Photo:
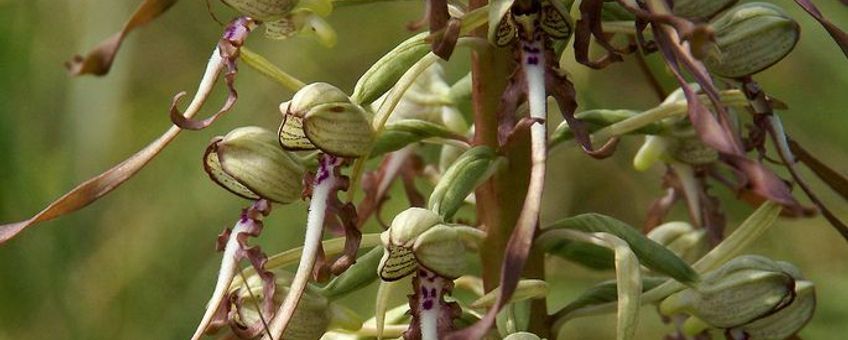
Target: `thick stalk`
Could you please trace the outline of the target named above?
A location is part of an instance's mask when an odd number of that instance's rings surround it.
[[[477,201],[477,217],[488,233],[481,250],[482,275],[485,291],[491,291],[499,285],[500,269],[507,241],[520,212],[520,203],[524,193],[522,189],[527,187],[529,163],[528,150],[529,139],[513,140],[508,149],[500,151],[508,160],[508,166],[494,175],[490,180],[478,187],[475,193]],[[498,129],[497,108],[507,80],[511,58],[503,49],[489,48],[472,52],[472,105],[474,113],[475,129],[474,145],[485,145],[498,149]],[[476,8],[486,5],[487,0],[471,0],[470,7]],[[485,37],[487,31],[483,27],[473,33],[480,37]]]

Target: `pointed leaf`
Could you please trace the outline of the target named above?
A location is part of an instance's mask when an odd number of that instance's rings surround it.
[[[555,329],[560,325],[567,320],[570,313],[581,308],[589,306],[610,303],[615,303],[617,300],[617,281],[610,280],[599,284],[588,289],[582,293],[574,300],[564,307],[554,315],[555,320]],[[645,292],[651,290],[667,280],[668,279],[657,277],[642,277],[642,291]]]
[[[666,274],[683,283],[691,283],[697,281],[698,275],[687,263],[665,247],[649,239],[634,228],[614,218],[598,214],[584,214],[564,219],[546,227],[542,230],[570,229],[588,232],[604,232],[612,234],[627,242],[645,266],[658,272]],[[538,238],[541,245],[551,241],[545,239],[545,233]]]

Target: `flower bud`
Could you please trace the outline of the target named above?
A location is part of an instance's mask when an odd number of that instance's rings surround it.
[[[352,96],[354,104],[367,105],[372,103],[382,95],[392,88],[395,84],[410,67],[427,54],[430,50],[430,44],[426,39],[430,34],[425,32],[416,35],[404,41],[373,64],[372,67],[365,72],[356,83]]]
[[[542,339],[538,336],[532,333],[524,332],[517,332],[509,335],[504,338],[504,340],[540,340]]]
[[[672,11],[674,15],[689,19],[704,19],[709,18],[721,11],[738,2],[738,0],[674,0],[670,2],[674,5]]]
[[[717,161],[719,156],[718,151],[711,147],[704,144],[689,122],[684,120],[684,121],[676,124],[671,130],[671,134],[673,141],[670,147],[669,152],[672,158],[685,164],[696,166],[709,164]]]
[[[279,140],[283,148],[290,150],[312,150],[316,148],[333,155],[345,157],[356,157],[365,155],[368,151],[374,138],[374,133],[366,112],[359,106],[351,103],[347,95],[336,87],[326,83],[314,83],[304,87],[296,93],[292,100],[281,104],[280,109],[283,114],[284,119],[279,130]]]
[[[733,78],[745,77],[759,72],[778,62],[791,52],[799,39],[800,29],[798,24],[784,13],[782,9],[775,5],[767,3],[753,2],[734,7],[711,21],[711,25],[715,32],[715,42],[719,53],[708,56],[703,60],[710,71],[722,77]]]
[[[291,12],[292,9],[298,4],[298,0],[221,0],[226,4],[242,14],[260,21],[273,21],[281,19]]]
[[[302,296],[288,326],[283,334],[281,339],[304,340],[319,339],[329,328],[338,329],[355,330],[361,327],[362,321],[351,311],[339,305],[332,303],[325,297],[311,289],[307,289]],[[262,305],[263,295],[262,281],[258,275],[253,275],[248,280],[246,284],[238,287],[232,300],[237,304],[234,315],[231,316],[231,322],[243,329],[263,322],[257,306]],[[275,289],[273,299],[274,305],[279,306],[287,296],[290,289],[292,278],[290,273],[282,271],[276,271]],[[266,321],[271,316],[263,315]]]
[[[689,263],[693,262],[705,254],[708,250],[708,246],[706,236],[706,231],[703,229],[695,229],[689,223],[683,222],[669,222],[652,229],[647,235],[648,238],[664,246]]]
[[[682,312],[691,315],[711,326],[719,328],[729,328],[741,326],[769,315],[784,308],[793,298],[795,282],[794,278],[785,272],[773,261],[765,257],[749,255],[735,258],[714,271],[707,274],[695,288],[689,288],[669,296],[660,305],[660,310],[665,316]]]
[[[515,40],[518,34],[519,28],[513,17],[511,10],[515,0],[501,0],[492,2],[489,12],[489,26],[488,37],[490,42],[497,46],[502,47],[507,46]],[[550,38],[560,40],[566,39],[573,33],[573,25],[572,20],[565,5],[560,0],[542,0],[538,15],[539,15],[539,26]]]
[[[797,280],[795,287],[795,298],[790,305],[780,310],[773,314],[747,324],[743,326],[731,329],[728,333],[735,339],[746,339],[750,340],[771,339],[784,339],[789,338],[803,328],[812,317],[815,310],[816,300],[813,282],[802,280]]]
[[[463,226],[443,225],[440,216],[432,211],[420,208],[410,208],[397,215],[392,222],[390,228],[380,235],[385,248],[385,252],[378,268],[379,274],[384,281],[394,281],[414,272],[420,265],[444,277],[453,278],[461,276],[464,272],[466,264],[465,254],[469,250],[476,248],[477,243],[483,239],[483,233],[479,229]]]
[[[212,180],[228,190],[240,196],[251,199],[258,199],[262,198],[279,203],[290,203],[300,199],[302,191],[302,180],[305,170],[303,166],[298,159],[280,148],[273,133],[258,127],[242,127],[232,131],[224,137],[216,137],[208,147],[204,156],[204,168]]]
[[[500,163],[499,158],[493,149],[485,146],[478,146],[464,152],[444,173],[430,196],[429,207],[444,218],[449,219],[458,211],[468,195],[481,183],[496,171]]]
[[[718,160],[719,154],[717,150],[703,143],[699,137],[695,136],[688,138],[681,138],[676,140],[671,151],[672,156],[674,159],[686,164],[695,166],[698,165],[704,165],[712,163]]]

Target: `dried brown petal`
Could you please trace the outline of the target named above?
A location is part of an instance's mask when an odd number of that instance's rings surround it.
[[[87,74],[102,76],[108,73],[110,69],[118,50],[127,34],[137,28],[150,22],[169,9],[178,0],[145,0],[136,10],[121,30],[105,40],[101,42],[84,57],[79,55],[74,56],[72,60],[68,61],[65,65],[71,75],[76,76]]]
[[[829,20],[823,16],[823,15],[814,4],[811,0],[795,0],[795,2],[811,15],[814,18],[825,28],[837,44],[842,50],[844,54],[848,57],[848,33],[847,33],[839,28]]]
[[[179,100],[185,95],[185,91],[178,94],[173,98],[170,108],[170,118],[175,125],[184,129],[195,130],[203,129],[211,125],[224,114],[230,110],[238,98],[238,94],[234,87],[234,83],[238,70],[236,62],[239,56],[239,49],[243,44],[250,32],[256,27],[257,23],[252,19],[248,17],[239,17],[230,22],[218,44],[218,52],[220,56],[225,62],[227,70],[224,76],[228,90],[228,96],[224,104],[219,111],[212,116],[202,120],[194,120],[189,117],[184,116],[177,107]]]

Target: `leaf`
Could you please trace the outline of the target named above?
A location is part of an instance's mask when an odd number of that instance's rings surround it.
[[[169,9],[178,0],[145,0],[135,11],[120,31],[99,43],[96,47],[89,51],[85,57],[77,55],[65,64],[71,75],[76,76],[88,74],[102,76],[108,73],[125,36],[138,27],[142,26],[153,20]]]
[[[534,299],[541,299],[547,296],[550,291],[548,283],[544,280],[532,279],[519,280],[514,294],[508,303],[516,303],[527,300]],[[490,308],[495,304],[497,296],[500,292],[500,288],[496,288],[474,301],[470,306],[473,308]]]
[[[546,234],[554,237],[565,238],[571,240],[589,243],[611,249],[615,254],[617,307],[617,340],[623,340],[632,339],[635,333],[635,329],[638,319],[642,288],[642,283],[639,260],[627,242],[612,234],[604,232],[594,232],[590,233],[582,231],[567,229],[550,230]]]
[[[635,254],[646,267],[669,276],[683,283],[692,283],[698,280],[698,274],[684,261],[665,247],[649,239],[634,228],[614,218],[598,214],[590,213],[564,219],[546,227],[542,230],[570,229],[586,232],[603,232],[615,235],[628,243]],[[544,244],[551,241],[547,239],[546,233],[542,233],[537,242]]]
[[[811,0],[794,0],[800,6],[823,26],[842,50],[844,54],[848,57],[848,33],[847,33],[840,29],[823,15],[814,4]]]
[[[777,219],[781,211],[781,205],[768,201],[763,204],[752,214],[732,233],[722,242],[691,266],[699,272],[708,272],[740,254],[750,246],[764,233],[772,226]],[[666,281],[642,294],[641,300],[643,304],[656,303],[673,293],[684,288],[683,284],[673,280],[664,280]],[[616,310],[616,303],[598,303],[572,309],[569,313],[568,319],[580,317],[610,313]]]
[[[617,301],[617,281],[610,280],[599,284],[588,289],[581,294],[574,300],[554,314],[553,318],[556,320],[554,324],[554,329],[558,329],[560,325],[568,319],[569,314],[573,311],[589,306],[609,303],[613,303]],[[642,277],[642,292],[648,291],[658,286],[668,279],[657,277]]]
[[[579,264],[594,270],[607,270],[614,269],[614,256],[613,252],[606,248],[599,246],[582,242],[575,242],[567,240],[561,240],[549,239],[547,242],[541,243],[542,240],[537,241],[537,245],[542,248],[544,252]]]

